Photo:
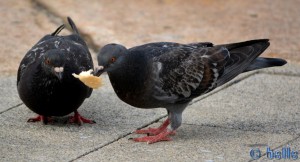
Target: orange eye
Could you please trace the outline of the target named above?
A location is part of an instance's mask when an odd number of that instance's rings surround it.
[[[111,58],[111,63],[115,62],[116,60],[116,58],[114,57]]]
[[[49,65],[51,63],[49,59],[46,59],[45,62],[45,64]]]

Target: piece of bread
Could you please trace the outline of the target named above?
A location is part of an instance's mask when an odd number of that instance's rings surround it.
[[[72,75],[76,78],[77,78],[87,86],[91,88],[95,89],[99,88],[102,84],[102,82],[101,78],[93,75],[90,73],[94,70],[91,69],[87,71],[83,71],[78,75],[74,73]]]

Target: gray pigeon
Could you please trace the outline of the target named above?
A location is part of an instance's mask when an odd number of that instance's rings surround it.
[[[70,120],[70,122],[81,124],[81,122],[90,123],[95,123],[95,122],[84,118],[80,116],[77,110],[86,98],[90,96],[92,92],[92,89],[86,86],[77,79],[72,76],[72,72],[77,74],[82,71],[86,71],[93,68],[93,64],[91,55],[86,44],[79,34],[74,22],[68,16],[68,21],[74,33],[67,36],[58,36],[59,32],[64,29],[64,25],[60,26],[56,31],[49,35],[45,36],[27,52],[20,64],[18,71],[17,82],[17,87],[19,95],[21,99],[27,107],[39,115],[38,117],[29,119],[28,122],[42,121],[46,124],[51,116],[64,116],[73,112],[76,114]]]
[[[142,134],[148,134],[148,136],[133,139],[134,141],[151,143],[171,140],[169,135],[174,134],[176,129],[182,124],[182,113],[192,99],[199,96],[207,93],[229,81],[241,73],[258,69],[276,66],[281,66],[287,63],[285,60],[277,58],[268,58],[258,57],[270,44],[268,39],[261,39],[259,40],[253,40],[237,43],[218,45],[214,45],[208,42],[201,43],[183,44],[167,42],[163,42],[151,43],[127,49],[123,46],[118,44],[109,44],[103,47],[97,57],[99,66],[96,69],[96,75],[100,76],[102,72],[107,72],[115,92],[120,99],[130,105],[140,108],[146,109],[163,107],[167,109],[168,113],[168,118],[159,128],[151,128],[144,130],[136,130],[135,133]]]

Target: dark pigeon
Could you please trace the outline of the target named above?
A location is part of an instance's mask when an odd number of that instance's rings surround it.
[[[64,116],[73,112],[76,114],[70,120],[70,122],[81,124],[81,122],[90,123],[95,123],[95,122],[84,118],[80,116],[77,110],[86,98],[90,96],[92,92],[92,89],[86,86],[77,79],[72,76],[72,72],[77,74],[82,71],[86,71],[93,68],[93,63],[91,55],[85,42],[80,36],[76,26],[69,16],[68,21],[73,30],[73,34],[66,36],[58,36],[59,32],[64,29],[64,25],[60,26],[56,31],[49,35],[44,36],[41,40],[28,51],[19,66],[17,80],[17,87],[19,95],[21,99],[27,107],[39,115],[38,117],[28,119],[29,122],[43,121],[46,125],[51,116]]]
[[[98,77],[103,71],[107,72],[115,92],[121,100],[133,106],[145,109],[163,107],[167,109],[168,113],[168,118],[159,128],[151,128],[144,130],[136,130],[135,133],[152,135],[139,138],[134,138],[134,141],[152,143],[162,141],[171,140],[169,134],[174,134],[176,129],[182,124],[182,113],[192,99],[199,96],[207,93],[229,81],[241,73],[258,69],[276,66],[281,66],[287,63],[285,60],[277,58],[268,58],[258,57],[270,44],[268,39],[262,39],[237,43],[220,45],[214,45],[208,42],[202,43],[182,44],[166,42],[151,43],[127,49],[123,46],[118,44],[109,44],[103,47],[98,55],[98,69],[97,73]]]

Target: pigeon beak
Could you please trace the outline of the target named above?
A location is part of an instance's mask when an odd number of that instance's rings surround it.
[[[94,72],[95,72],[94,75],[99,76],[104,72],[105,72],[104,66],[96,66]]]
[[[54,69],[54,73],[60,81],[61,80],[62,80],[64,68],[62,67],[55,67]]]
[[[57,76],[59,80],[62,80],[62,72],[58,72],[60,73],[56,73],[56,77]]]

